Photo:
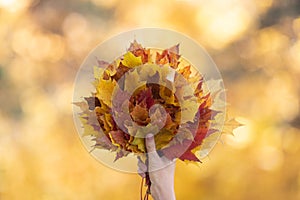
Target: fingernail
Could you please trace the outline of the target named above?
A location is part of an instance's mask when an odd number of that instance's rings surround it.
[[[153,137],[153,134],[150,133],[146,135],[147,140],[148,139]]]

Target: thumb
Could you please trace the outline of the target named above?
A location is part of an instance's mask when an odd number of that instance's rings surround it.
[[[158,161],[160,157],[159,156],[157,152],[156,151],[156,147],[154,137],[152,134],[148,134],[146,137],[146,145],[147,153],[149,161],[151,164],[152,165]],[[151,166],[150,167],[151,169]]]
[[[154,137],[151,133],[147,135],[146,138],[146,143],[145,141],[146,145],[146,148],[148,153],[155,152],[156,150],[156,146],[154,138]]]

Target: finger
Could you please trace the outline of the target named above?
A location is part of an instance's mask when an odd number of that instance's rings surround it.
[[[148,134],[146,137],[146,145],[147,151],[148,153],[153,152],[157,151],[156,150],[156,147],[154,138],[152,134]]]
[[[146,137],[146,147],[148,155],[148,158],[150,163],[155,162],[155,160],[159,161],[159,156],[156,151],[156,147],[154,137],[152,134],[148,134]]]

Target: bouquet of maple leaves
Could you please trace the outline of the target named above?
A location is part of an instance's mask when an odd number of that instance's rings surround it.
[[[81,110],[79,114],[84,130],[83,136],[91,136],[94,142],[94,148],[105,149],[116,153],[115,161],[131,153],[138,155],[145,155],[146,151],[144,138],[146,134],[156,132],[154,136],[157,150],[162,155],[171,160],[178,158],[183,161],[188,161],[201,162],[196,154],[201,147],[203,140],[211,134],[219,130],[210,128],[211,123],[215,120],[215,116],[220,112],[211,108],[213,95],[205,87],[205,83],[202,75],[192,70],[193,66],[184,59],[179,53],[179,44],[164,50],[149,48],[145,48],[134,40],[125,54],[110,63],[101,60],[97,60],[97,66],[94,66],[94,83],[95,91],[81,102],[76,102],[75,105],[79,106]],[[191,87],[193,92],[187,95],[184,91],[184,87]],[[122,111],[125,101],[130,119]],[[147,83],[147,79],[157,80],[157,83]],[[137,88],[133,85],[143,82],[144,84]],[[158,104],[162,106],[152,110],[153,106]],[[167,78],[172,71],[174,72],[171,79]],[[117,88],[122,92],[116,93],[112,92]],[[163,121],[157,120],[163,118]],[[143,127],[142,132],[140,127]]]

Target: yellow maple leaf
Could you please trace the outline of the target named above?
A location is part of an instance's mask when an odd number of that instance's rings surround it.
[[[99,132],[95,131],[94,127],[93,127],[87,123],[87,118],[86,120],[85,116],[81,116],[80,119],[81,122],[83,126],[83,129],[84,131],[82,136],[95,136],[95,137],[99,136]]]
[[[131,151],[135,153],[145,153],[140,150],[139,149],[137,145],[133,145],[129,143],[127,143],[126,146],[127,150]]]
[[[112,129],[113,127],[112,119],[112,115],[109,113],[105,113],[104,116],[105,120],[110,128]]]
[[[191,74],[191,68],[190,70],[191,66],[189,65],[185,67],[180,69],[179,70],[178,72],[186,79],[188,80]]]
[[[131,145],[133,145],[137,146],[138,149],[142,152],[146,152],[145,142],[144,138],[134,137],[133,142],[132,140]]]
[[[224,125],[223,127],[222,134],[229,134],[233,135],[233,130],[243,125],[244,124],[239,123],[235,118],[230,118],[232,119],[227,120]]]
[[[102,78],[103,72],[106,70],[97,66],[95,66],[93,67],[94,73],[94,78],[99,80],[100,79]]]
[[[99,79],[101,80],[96,80],[94,83],[97,93],[96,92],[96,97],[100,100],[101,100],[107,105],[108,105],[110,108],[112,103],[111,100],[112,94],[116,85],[116,81],[114,80],[109,80]]]
[[[199,106],[199,105],[196,98],[192,97],[192,98],[188,100],[182,101],[180,107],[181,105],[181,123],[185,123],[189,121],[193,121],[196,114],[198,110]]]
[[[174,136],[174,135],[173,131],[172,131],[168,129],[162,128],[164,129],[161,129],[159,133],[157,133],[154,137],[156,145],[156,149],[158,149],[158,150],[163,148],[167,146],[170,142]]]
[[[133,54],[134,53],[128,52],[124,55],[124,59],[122,60],[122,64],[129,68],[132,68],[137,66],[142,65],[142,60],[140,56],[138,57],[137,57]]]
[[[140,80],[145,81],[145,80],[149,80],[149,77],[151,77],[155,75],[156,74],[158,70],[158,66],[153,64],[144,64],[143,66],[136,68],[139,70],[139,74]]]
[[[159,93],[162,99],[164,99],[167,104],[179,105],[178,104],[178,103],[174,101],[176,100],[173,90],[172,92],[169,88],[161,86],[160,87]]]
[[[193,134],[191,132],[188,128],[184,127],[182,127],[178,133],[177,133],[175,137],[176,137],[177,141],[179,141],[181,144],[183,140],[187,139],[192,141],[194,138]]]
[[[145,85],[146,83],[146,81],[141,81],[139,72],[135,69],[134,70],[126,73],[125,78],[124,91],[126,91],[130,93],[133,93],[135,90],[141,86]]]
[[[153,123],[149,123],[149,124],[146,125],[148,126],[141,126],[137,129],[135,137],[141,137],[139,138],[147,137],[145,136],[149,133],[153,133],[154,134],[158,132],[159,130],[157,126],[152,124]]]

